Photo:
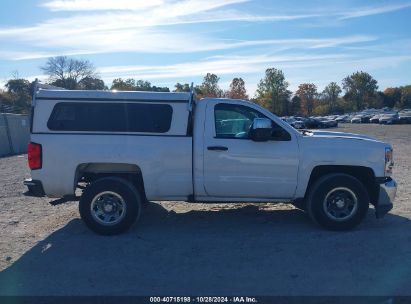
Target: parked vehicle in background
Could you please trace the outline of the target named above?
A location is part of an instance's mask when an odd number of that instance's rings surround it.
[[[381,116],[383,114],[377,114],[370,118],[370,123],[374,123],[378,124]]]
[[[323,128],[323,123],[317,119],[312,117],[308,117],[310,118],[305,118],[304,122],[306,127],[306,128],[311,129]]]
[[[341,115],[339,116],[338,116],[334,119],[339,123],[343,123],[348,122],[349,116],[350,115]]]
[[[338,122],[335,120],[323,117],[321,118],[319,118],[319,119],[323,125],[324,128],[333,128],[338,127]]]
[[[294,117],[290,117],[286,118],[281,118],[288,123],[293,127],[296,129],[302,129],[306,128],[304,121],[297,119]]]
[[[24,182],[34,194],[56,198],[73,197],[77,188],[83,191],[79,204],[79,212],[86,225],[95,232],[106,235],[118,234],[128,229],[140,216],[144,203],[148,201],[227,202],[289,202],[306,211],[313,221],[328,229],[347,230],[357,226],[366,216],[370,204],[374,205],[377,217],[381,217],[392,209],[397,187],[391,176],[393,164],[393,150],[391,145],[366,136],[324,131],[298,131],[267,110],[254,103],[242,100],[210,98],[203,99],[196,104],[191,93],[34,90],[30,141],[28,152],[28,160],[32,178]]]
[[[399,123],[404,124],[411,124],[411,110],[404,110],[399,112]]]
[[[354,116],[351,120],[351,123],[361,123],[362,121],[362,115],[358,115]]]
[[[404,109],[398,112],[397,112],[390,108],[386,107],[380,109],[366,109],[360,112],[349,113],[341,115],[330,115],[322,117],[318,116],[313,116],[309,118],[294,117],[300,120],[304,120],[305,124],[307,128],[322,128],[335,127],[336,123],[366,123],[389,124],[393,124],[400,123],[404,124],[411,123],[411,109]]]
[[[368,115],[364,115],[362,118],[361,124],[362,123],[370,123],[370,119],[375,115],[371,114],[371,116],[369,113]]]
[[[306,118],[298,116],[294,116],[294,118],[298,121],[300,121],[304,123],[305,125],[305,122]]]
[[[370,121],[370,117],[371,119],[372,115],[368,115],[360,114],[355,116],[351,119],[351,123],[369,123]]]
[[[294,128],[299,129],[305,129],[306,127],[303,121],[296,120],[291,124]]]
[[[379,118],[379,123],[382,124],[395,124],[400,122],[399,116],[398,113],[391,113],[389,114],[385,114],[381,115],[380,120]]]

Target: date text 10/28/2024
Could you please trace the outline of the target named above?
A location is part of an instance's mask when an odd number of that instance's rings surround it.
[[[258,303],[257,299],[253,297],[245,297],[241,296],[237,297],[210,297],[204,296],[206,297],[150,297],[150,303]]]

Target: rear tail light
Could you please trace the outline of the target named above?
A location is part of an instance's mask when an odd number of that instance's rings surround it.
[[[28,145],[28,164],[30,169],[32,170],[41,169],[42,167],[42,147],[41,145],[36,143],[30,142]]]

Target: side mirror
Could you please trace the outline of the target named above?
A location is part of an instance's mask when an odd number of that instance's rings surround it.
[[[272,123],[270,119],[264,118],[255,118],[249,132],[250,137],[253,141],[260,142],[268,141],[271,137],[272,129]]]

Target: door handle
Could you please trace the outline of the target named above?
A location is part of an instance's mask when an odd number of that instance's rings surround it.
[[[211,146],[207,147],[208,150],[215,151],[227,151],[228,149],[228,147],[220,146]]]

